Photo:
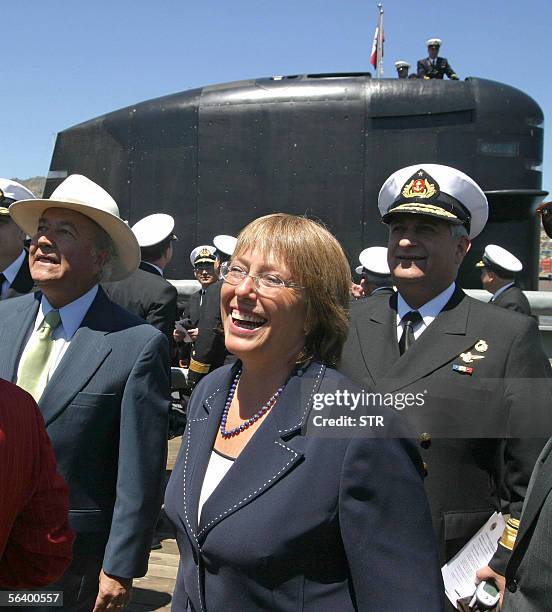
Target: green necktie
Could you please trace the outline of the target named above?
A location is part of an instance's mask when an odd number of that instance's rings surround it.
[[[37,333],[31,337],[32,344],[24,354],[19,367],[19,376],[16,384],[21,387],[31,394],[37,403],[38,402],[48,381],[48,375],[52,350],[54,343],[52,336],[55,329],[60,324],[60,315],[58,310],[52,310],[46,316]]]

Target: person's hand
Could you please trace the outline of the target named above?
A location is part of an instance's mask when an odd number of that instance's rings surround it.
[[[185,341],[186,336],[185,332],[175,328],[173,331],[173,339],[176,343],[183,342]]]
[[[93,612],[99,612],[105,610],[121,610],[129,603],[133,579],[131,578],[124,578],[106,574],[102,569],[99,576],[99,588]]]
[[[198,328],[193,328],[188,330],[188,333],[192,341],[195,342],[198,336]]]
[[[506,581],[504,576],[497,573],[488,566],[486,566],[476,571],[476,585],[483,581],[493,580],[500,592],[500,607],[502,607]]]

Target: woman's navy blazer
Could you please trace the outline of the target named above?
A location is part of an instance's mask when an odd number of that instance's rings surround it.
[[[208,461],[237,364],[222,367],[205,378],[193,393],[189,406],[189,419],[180,452],[166,491],[165,510],[176,527],[180,559],[172,610],[193,611],[316,610],[346,611],[354,610],[434,612],[442,610],[442,585],[430,516],[422,481],[419,456],[409,440],[360,437],[337,438],[315,435],[308,423],[315,393],[333,393],[339,389],[358,390],[353,383],[336,371],[316,362],[292,375],[278,401],[207,501],[198,518],[198,502]]]

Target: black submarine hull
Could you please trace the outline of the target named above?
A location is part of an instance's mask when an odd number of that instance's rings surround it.
[[[82,173],[107,189],[119,204],[121,215],[132,224],[152,211],[173,214],[179,239],[175,246],[175,257],[166,271],[168,278],[191,278],[188,255],[193,246],[210,242],[217,233],[237,234],[253,218],[279,210],[322,220],[341,242],[354,268],[359,252],[367,246],[387,244],[387,228],[380,223],[376,197],[385,178],[396,169],[419,162],[448,164],[465,172],[481,185],[490,201],[490,220],[485,230],[474,242],[460,272],[460,281],[466,288],[480,288],[479,273],[474,266],[487,243],[496,243],[515,253],[525,264],[519,280],[525,289],[538,288],[538,226],[533,210],[542,197],[543,113],[535,101],[522,92],[504,84],[472,77],[463,81],[372,79],[366,74],[329,74],[266,78],[209,86],[142,102],[74,126],[58,134],[45,193],[47,197],[68,174]]]

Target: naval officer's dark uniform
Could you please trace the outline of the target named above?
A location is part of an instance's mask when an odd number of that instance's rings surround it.
[[[2,300],[20,296],[28,293],[32,291],[34,287],[34,282],[31,276],[29,267],[28,256],[28,251],[25,250],[25,257],[14,279],[4,296],[0,296],[0,300]]]
[[[527,298],[521,289],[514,285],[512,285],[499,293],[498,297],[491,298],[491,303],[499,307],[515,311],[527,315],[531,316],[531,310],[529,302]]]
[[[426,489],[428,495],[442,563],[451,558],[477,531],[495,510],[509,511],[515,519],[519,519],[531,471],[545,440],[537,438],[523,440],[507,437],[550,432],[550,365],[542,349],[536,324],[533,319],[474,300],[457,287],[447,305],[407,351],[400,356],[397,338],[397,296],[381,295],[356,302],[351,309],[351,324],[340,367],[341,371],[367,390],[394,393],[422,393],[424,404],[403,410],[419,440],[422,456],[427,466]],[[501,545],[489,565],[499,573],[503,574],[511,550]]]
[[[188,379],[190,386],[194,386],[203,376],[224,364],[228,353],[225,346],[220,309],[220,295],[223,281],[218,280],[207,288],[203,297],[198,324],[198,336],[193,345],[189,368]]]
[[[102,285],[112,300],[127,310],[151,324],[165,334],[171,347],[173,340],[173,333],[177,311],[177,291],[175,287],[165,280],[156,267],[145,261],[141,261],[139,269],[127,278],[120,281],[104,283]]]
[[[456,74],[448,62],[447,58],[440,57],[436,57],[434,65],[431,59],[428,57],[417,61],[417,74],[419,78],[438,79],[443,79],[445,74],[450,79],[457,80],[458,78]]]

